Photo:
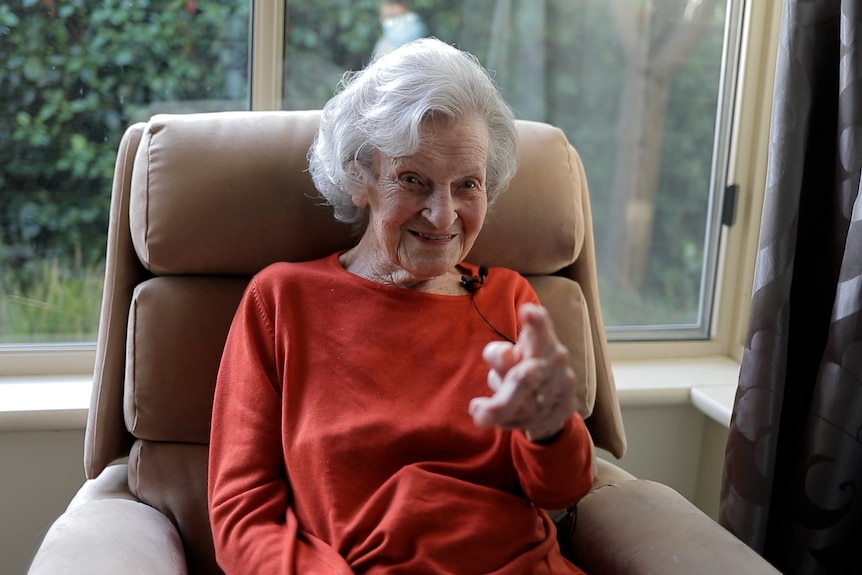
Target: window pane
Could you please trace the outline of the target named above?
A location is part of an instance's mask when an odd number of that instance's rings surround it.
[[[155,113],[237,109],[248,109],[248,6],[245,2],[206,0],[26,0],[0,5],[0,104],[3,108],[0,125],[0,315],[0,344],[83,342],[95,341],[103,278],[108,211],[113,167],[119,141],[126,127]]]
[[[736,72],[722,63],[731,61],[737,35],[725,33],[738,25],[739,2],[720,0],[610,0],[599,2],[588,0],[504,0],[381,2],[375,0],[321,3],[308,0],[289,2],[285,60],[285,108],[319,108],[331,94],[343,70],[360,68],[367,63],[381,38],[397,42],[424,26],[429,34],[473,52],[492,72],[518,117],[548,122],[562,127],[583,158],[590,186],[605,320],[612,338],[703,337],[707,336],[718,240],[714,191],[724,189],[727,116],[721,114],[723,95]]]

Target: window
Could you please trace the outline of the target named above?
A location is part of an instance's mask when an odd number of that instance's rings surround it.
[[[161,112],[184,112],[248,108],[248,6],[242,2],[212,2],[188,0],[84,0],[72,2],[58,0],[25,0],[0,6],[0,104],[4,107],[0,127],[0,296],[0,345],[53,344],[66,346],[95,341],[101,295],[110,191],[117,146],[127,125]]]
[[[563,128],[582,156],[590,183],[605,318],[612,341],[707,339],[711,333],[721,245],[728,234],[719,223],[728,163],[742,163],[740,171],[759,171],[770,95],[763,86],[750,91],[759,103],[748,105],[747,137],[754,152],[731,151],[731,111],[738,111],[737,63],[742,39],[755,46],[755,58],[741,69],[745,76],[768,76],[769,41],[774,42],[779,1],[750,4],[740,0],[536,0],[415,0],[411,2],[284,0],[76,0],[25,0],[0,5],[0,96],[6,121],[0,124],[0,351],[6,373],[10,350],[48,350],[85,348],[92,354],[101,290],[107,210],[116,147],[125,126],[159,112],[321,107],[346,69],[362,68],[377,48],[400,34],[431,34],[475,53],[494,76],[518,117],[550,122]],[[749,214],[747,230],[731,249],[752,251],[756,229]],[[753,29],[771,32],[743,34],[742,27],[753,13]],[[414,14],[406,24],[400,13],[407,7]],[[730,304],[746,299],[742,287]],[[742,183],[757,186],[756,173]]]
[[[548,122],[563,128],[583,157],[591,189],[605,321],[612,339],[708,338],[718,250],[721,212],[717,209],[724,190],[731,109],[741,17],[741,2],[710,0],[700,2],[621,0],[548,0],[529,2],[505,0],[382,2],[373,0],[348,3],[288,2],[284,66],[284,108],[293,109],[320,107],[330,96],[343,70],[361,68],[376,51],[422,35],[433,35],[474,53],[494,75],[517,117]]]

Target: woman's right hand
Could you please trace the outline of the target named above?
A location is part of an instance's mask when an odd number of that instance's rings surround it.
[[[530,440],[541,442],[550,439],[562,430],[566,422],[578,407],[575,374],[570,366],[568,349],[560,342],[554,330],[550,316],[546,309],[536,304],[525,304],[518,310],[523,327],[516,343],[504,342],[491,342],[484,348],[483,357],[489,366],[488,385],[494,392],[493,397],[475,397],[470,404],[470,412],[479,427],[498,426],[507,429],[522,429]]]

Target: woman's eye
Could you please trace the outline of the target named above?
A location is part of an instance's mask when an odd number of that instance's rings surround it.
[[[481,188],[479,181],[470,179],[465,181],[461,184],[461,188],[469,191],[480,190]]]

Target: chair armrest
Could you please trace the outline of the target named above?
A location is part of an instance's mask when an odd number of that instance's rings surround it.
[[[750,574],[779,574],[769,563],[670,487],[651,481],[638,479],[613,483],[599,487],[581,500],[577,507],[577,520],[571,544],[573,560],[589,573],[640,575],[653,574],[672,575],[745,573]]]
[[[185,553],[177,530],[168,518],[155,509],[136,500],[123,486],[125,482],[125,466],[119,466],[113,472],[103,473],[100,477],[85,483],[66,511],[50,527],[30,566],[28,575],[42,575],[62,573],[70,575],[93,575],[121,573],[163,575],[187,575]]]

